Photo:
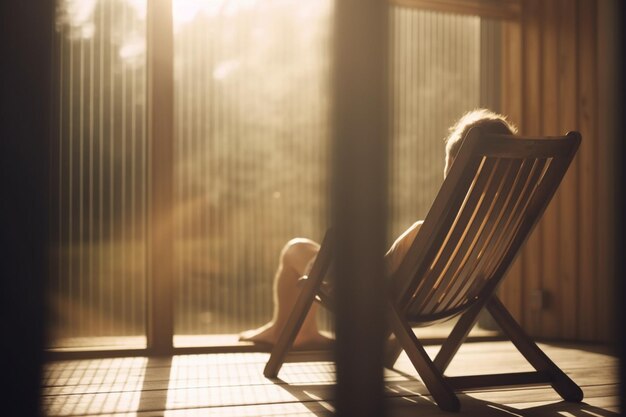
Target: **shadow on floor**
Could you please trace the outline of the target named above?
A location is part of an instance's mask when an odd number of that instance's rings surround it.
[[[461,410],[457,413],[442,411],[436,404],[423,386],[416,387],[413,381],[406,381],[393,384],[394,392],[387,392],[387,412],[390,417],[413,417],[417,415],[426,417],[437,416],[456,416],[507,417],[515,416],[522,417],[542,417],[553,416],[584,417],[605,417],[620,416],[618,413],[584,403],[573,403],[562,401],[521,409],[488,401],[476,399],[470,395],[459,393],[458,395],[461,402]],[[318,385],[291,385],[278,378],[273,380],[276,386],[286,391],[295,398],[314,415],[319,417],[332,415],[333,410],[332,401],[328,399],[328,394],[332,389],[332,384]],[[406,384],[407,390],[398,389]]]
[[[388,408],[390,417],[406,417],[418,415],[425,416],[470,416],[493,417],[509,417],[513,416],[526,417],[566,416],[571,417],[606,417],[619,416],[620,414],[584,403],[572,403],[563,401],[522,409],[477,399],[465,394],[458,394],[461,402],[461,410],[457,413],[446,412],[439,409],[429,396],[418,396],[396,398],[390,399]]]

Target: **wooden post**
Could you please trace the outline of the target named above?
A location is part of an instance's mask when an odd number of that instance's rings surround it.
[[[335,13],[334,78],[333,182],[332,186],[333,226],[337,233],[335,275],[337,292],[336,319],[336,351],[337,375],[336,402],[338,415],[384,416],[383,389],[383,359],[385,324],[385,287],[383,257],[385,246],[386,171],[387,101],[387,4],[381,0],[343,0],[336,3]]]
[[[154,355],[167,355],[172,353],[174,281],[173,250],[173,153],[174,149],[173,126],[173,43],[172,8],[171,0],[148,1],[147,66],[148,113],[147,118],[149,166],[148,171],[149,210],[148,231],[148,318],[147,329],[148,351]]]

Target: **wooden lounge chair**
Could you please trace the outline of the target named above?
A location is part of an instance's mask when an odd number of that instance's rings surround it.
[[[553,363],[526,334],[495,295],[497,287],[553,196],[580,144],[581,135],[575,131],[561,137],[532,138],[486,133],[475,127],[467,135],[451,170],[444,182],[415,240],[395,273],[390,277],[388,297],[389,330],[397,339],[396,348],[389,349],[386,365],[391,367],[403,348],[441,410],[458,411],[460,404],[455,392],[481,387],[514,385],[549,384],[567,401],[578,402],[584,397],[581,389]],[[501,329],[536,371],[475,376],[447,377],[443,373],[476,322],[482,308],[487,309]],[[272,351],[264,372],[265,377],[276,377],[312,303],[316,300],[332,308],[332,297],[323,282],[332,260],[333,248],[332,233],[327,233],[318,255],[288,322]],[[411,329],[448,320],[461,316],[433,362]]]

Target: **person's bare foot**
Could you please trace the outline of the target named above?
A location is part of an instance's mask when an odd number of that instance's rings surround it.
[[[269,345],[273,346],[275,342],[275,330],[273,322],[270,322],[256,329],[247,330],[239,334],[239,340],[244,341],[251,342],[257,344]]]
[[[318,350],[329,349],[332,345],[334,341],[333,339],[324,335],[318,331],[310,332],[305,333],[301,331],[294,341],[292,348],[295,350]],[[272,347],[277,341],[278,335],[276,335],[274,323],[270,322],[259,328],[245,331],[239,334],[239,340],[250,342],[261,345],[265,345]]]

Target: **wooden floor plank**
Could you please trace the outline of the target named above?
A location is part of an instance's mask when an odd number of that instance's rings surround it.
[[[123,358],[50,362],[45,368],[43,402],[48,416],[89,416],[104,415],[145,417],[156,415],[177,416],[285,416],[313,416],[330,415],[335,376],[333,363],[326,361],[286,363],[276,381],[262,377],[262,370],[268,357],[268,353],[233,353],[226,354],[183,355],[170,358]],[[485,388],[460,395],[463,415],[500,416],[589,415],[614,416],[619,403],[617,395],[617,360],[606,347],[571,344],[539,344],[542,348],[585,392],[585,404],[565,404],[549,386]],[[384,372],[391,416],[420,415],[431,416],[450,415],[439,410],[404,354],[398,360],[394,369]],[[449,374],[454,375],[520,371],[530,368],[509,342],[486,342],[464,344],[450,367]],[[427,347],[428,354],[434,357],[439,347]]]

